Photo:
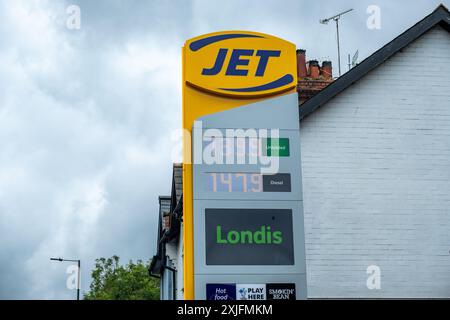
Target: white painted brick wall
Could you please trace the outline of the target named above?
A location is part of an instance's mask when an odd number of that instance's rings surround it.
[[[176,286],[177,290],[177,300],[184,300],[184,296],[183,269],[183,262],[184,258],[183,249],[183,227],[181,223],[180,228],[180,233],[177,248],[177,282]]]
[[[450,35],[440,27],[436,27],[306,118],[301,122],[303,184],[307,259],[308,296],[316,297],[450,297],[450,62]],[[370,265],[378,265],[381,269],[381,290],[368,290],[366,268]]]
[[[171,262],[172,267],[176,267],[178,264],[177,260],[178,258],[178,241],[172,241],[166,244],[166,254]]]

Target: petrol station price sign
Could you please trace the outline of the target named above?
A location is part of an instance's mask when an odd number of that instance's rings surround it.
[[[183,51],[183,125],[184,129],[183,190],[184,291],[186,299],[237,300],[306,299],[306,273],[303,220],[298,96],[296,90],[296,48],[292,43],[270,35],[245,31],[224,31],[200,36],[186,41]]]
[[[205,184],[207,191],[214,192],[287,192],[291,192],[291,175],[288,173],[279,173],[271,175],[258,173],[234,172],[207,172],[207,181]]]

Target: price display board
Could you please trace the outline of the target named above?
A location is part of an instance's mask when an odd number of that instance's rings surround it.
[[[188,134],[184,135],[183,199],[183,239],[184,257],[183,274],[185,299],[235,300],[303,299],[307,296],[302,197],[299,114],[296,69],[296,48],[294,44],[271,35],[244,31],[226,31],[201,36],[188,40],[183,49],[183,127]]]

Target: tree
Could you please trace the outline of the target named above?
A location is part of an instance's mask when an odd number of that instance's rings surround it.
[[[119,264],[119,256],[114,256],[108,259],[102,258],[96,259],[96,263],[95,268],[92,272],[92,281],[90,285],[90,290],[84,297],[85,300],[158,300],[160,296],[159,293],[159,279],[153,278],[149,276],[147,266],[139,259],[135,264],[131,259],[128,264],[123,266]]]

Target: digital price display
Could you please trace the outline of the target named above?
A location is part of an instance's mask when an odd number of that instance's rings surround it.
[[[209,192],[230,192],[228,193],[237,192],[291,192],[291,178],[290,174],[282,173],[271,175],[265,175],[258,173],[223,173],[211,172],[207,174],[208,181],[206,185]]]
[[[217,192],[263,192],[263,181],[262,174],[256,173],[214,173],[208,173],[208,191]]]

